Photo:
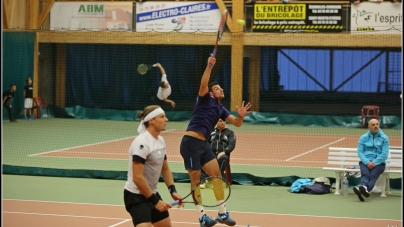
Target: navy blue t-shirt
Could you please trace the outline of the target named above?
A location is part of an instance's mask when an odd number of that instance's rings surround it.
[[[187,129],[188,132],[190,130],[200,132],[204,134],[206,141],[210,138],[210,135],[213,130],[219,119],[225,120],[230,114],[230,113],[217,99],[212,96],[210,92],[209,92],[203,96],[199,96],[199,97],[195,106],[193,114]]]
[[[24,89],[26,93],[25,94],[25,98],[33,98],[33,86],[32,84],[30,85],[25,85]]]

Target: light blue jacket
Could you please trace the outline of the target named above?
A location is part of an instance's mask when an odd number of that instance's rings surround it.
[[[377,133],[373,135],[370,130],[359,138],[358,147],[357,149],[359,158],[366,166],[369,161],[371,161],[376,165],[378,165],[385,162],[388,157],[390,144],[389,142],[389,138],[385,135],[380,128]]]
[[[312,184],[312,180],[308,178],[300,178],[298,179],[292,184],[290,188],[290,192],[295,193],[299,192],[302,187],[307,186]]]

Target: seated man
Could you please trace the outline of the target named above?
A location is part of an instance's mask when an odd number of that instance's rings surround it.
[[[385,170],[385,162],[388,157],[390,143],[388,138],[379,127],[379,121],[376,119],[371,119],[368,124],[369,131],[360,137],[358,144],[358,155],[361,161],[359,163],[360,168],[361,172],[361,186],[352,188],[358,197],[360,201],[364,201],[364,198],[368,198],[370,196],[369,192],[374,188],[376,181],[379,177]]]
[[[225,171],[227,167],[230,153],[234,150],[236,143],[236,138],[234,132],[230,129],[226,128],[226,122],[221,119],[218,120],[215,130],[211,133],[209,142],[212,148],[212,150],[217,158],[219,165],[220,171],[223,178],[225,178]],[[209,176],[202,170],[201,174],[201,178],[205,178]],[[202,188],[205,185],[201,185]]]

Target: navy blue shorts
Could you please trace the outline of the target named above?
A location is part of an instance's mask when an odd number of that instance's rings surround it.
[[[147,200],[144,196],[140,194],[136,194],[124,189],[124,201],[126,210],[131,214],[134,226],[141,223],[145,223],[149,222],[154,223],[162,220],[170,216],[169,215],[168,211],[161,212],[156,209],[151,202]],[[156,192],[156,196],[161,200],[161,196]]]
[[[191,136],[189,136],[185,135],[182,139],[180,147],[180,152],[184,160],[185,169],[188,170],[201,170],[204,165],[211,160],[216,158],[208,142],[200,140]]]

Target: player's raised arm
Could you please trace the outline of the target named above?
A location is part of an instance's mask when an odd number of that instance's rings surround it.
[[[164,69],[160,63],[157,63],[152,66],[157,67],[160,69],[162,75],[167,73],[165,71]]]
[[[199,91],[198,95],[200,96],[204,96],[208,91],[208,85],[210,78],[211,71],[216,62],[216,58],[211,54],[208,60],[207,66],[204,73],[202,77]]]
[[[243,124],[244,118],[244,116],[250,113],[251,113],[251,111],[247,111],[251,108],[251,104],[250,102],[245,105],[244,106],[245,102],[243,100],[241,107],[236,106],[237,114],[238,112],[238,117],[236,118],[235,116],[231,115],[226,118],[226,121],[232,124],[237,127],[239,127]]]

